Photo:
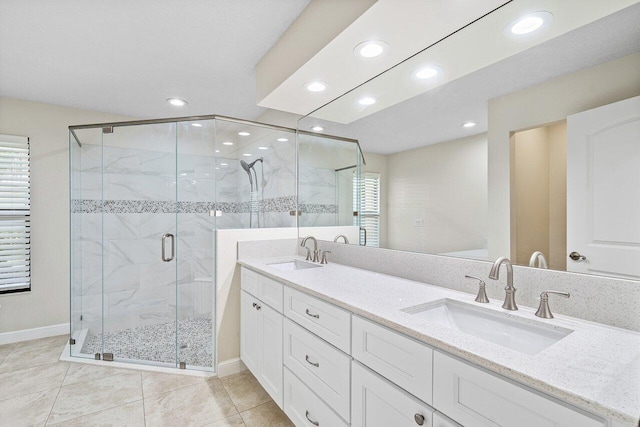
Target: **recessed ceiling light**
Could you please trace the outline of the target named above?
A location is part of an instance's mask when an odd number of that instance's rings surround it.
[[[227,142],[223,142],[222,144],[227,146],[231,146],[235,144],[233,142],[225,141]]]
[[[253,154],[247,153],[243,153],[243,157],[244,156],[248,157],[252,155]]]
[[[178,106],[178,107],[187,105],[187,101],[177,98],[169,98],[165,101],[174,106]]]
[[[220,166],[228,166],[228,164],[226,163],[220,163]]]
[[[203,125],[199,123],[192,123],[192,126],[195,127],[202,127]]]
[[[243,136],[249,136],[250,134],[251,133],[244,131],[240,131],[242,132],[238,132],[238,135]]]
[[[539,12],[536,12],[525,15],[509,23],[505,29],[504,33],[518,36],[530,34],[540,29],[552,21],[553,16],[550,12],[543,11]]]
[[[321,126],[314,126],[310,128],[312,129],[311,130],[315,132],[321,132],[325,129]]]
[[[358,55],[365,58],[373,58],[381,55],[388,47],[387,43],[379,40],[369,40],[371,41],[366,41],[359,44],[355,47],[354,51]]]
[[[269,148],[265,146],[261,146],[259,147],[258,148],[258,149],[262,150],[266,150]]]
[[[363,106],[369,106],[374,104],[377,102],[377,98],[369,96],[367,96],[360,98],[358,101],[359,104]]]
[[[289,141],[288,138],[278,138],[277,141],[281,142],[285,142]]]
[[[477,125],[476,124],[475,122],[465,122],[465,123],[461,125],[466,128],[471,128]]]
[[[440,72],[439,67],[433,66],[427,66],[420,68],[414,72],[414,76],[419,79],[430,79],[436,77]]]
[[[324,82],[318,81],[313,81],[306,84],[305,87],[308,91],[313,92],[321,92],[326,90],[328,86],[328,84]]]

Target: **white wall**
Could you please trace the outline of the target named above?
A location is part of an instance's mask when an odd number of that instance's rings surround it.
[[[0,97],[0,133],[27,136],[31,143],[31,187],[32,291],[25,293],[0,295],[0,333],[65,323],[69,322],[69,212],[68,149],[68,126],[72,125],[126,120],[130,118],[103,113]]]
[[[510,255],[510,139],[512,132],[524,130],[564,120],[569,115],[640,95],[640,52],[625,57],[565,76],[489,101],[488,147],[489,221],[489,259]]]
[[[483,248],[486,237],[487,221],[487,146],[486,133],[414,149],[388,156],[387,165],[388,187],[387,248],[427,253],[444,253]],[[414,220],[423,220],[423,226],[415,226]]]

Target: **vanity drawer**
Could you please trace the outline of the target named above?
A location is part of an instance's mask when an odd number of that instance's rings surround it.
[[[486,426],[557,427],[603,427],[607,425],[605,421],[541,395],[541,394],[461,361],[437,351],[434,355],[434,391],[433,402],[435,408],[463,425]]]
[[[246,268],[242,267],[241,272],[241,288],[271,307],[280,313],[283,313],[283,284],[277,281],[262,275]]]
[[[344,419],[348,421],[350,417],[350,370],[351,358],[290,320],[286,318],[284,326],[284,364],[335,411]]]
[[[324,427],[347,427],[348,425],[328,406],[320,399],[299,379],[285,366],[284,373],[284,405],[283,410],[296,426],[307,426],[311,427],[315,426]]]
[[[424,344],[398,333],[359,317],[353,315],[352,324],[352,357],[388,379],[426,403],[432,404],[432,370],[433,350]]]
[[[319,336],[344,352],[350,355],[351,325],[351,313],[303,293],[285,286],[285,298],[284,314],[289,318],[305,328]]]
[[[432,427],[433,408],[366,368],[354,361],[352,365],[352,427],[390,427],[415,426]]]

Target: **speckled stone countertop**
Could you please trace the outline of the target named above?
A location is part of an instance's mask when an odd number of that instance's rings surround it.
[[[333,263],[318,268],[284,271],[268,264],[304,258],[290,256],[286,257],[252,260],[240,260],[239,264],[314,296],[381,324],[444,351],[599,415],[629,426],[638,426],[640,417],[640,334],[635,332],[559,315],[552,319],[535,318],[535,308],[520,306],[520,310],[513,312],[501,309],[502,301],[492,301],[488,304],[475,303],[474,295]],[[541,323],[574,331],[566,337],[535,355],[531,356],[419,318],[400,310],[409,307],[438,300],[444,298],[465,302],[530,322]],[[549,302],[553,311],[553,301]]]

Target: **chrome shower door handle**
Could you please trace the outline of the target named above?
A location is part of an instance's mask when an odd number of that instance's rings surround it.
[[[366,246],[367,244],[367,229],[364,227],[359,227],[359,230],[363,232],[364,234],[364,241],[362,245],[362,246]]]
[[[169,262],[173,260],[175,255],[175,239],[174,235],[170,233],[167,233],[162,236],[162,242],[161,257],[163,262]],[[171,255],[168,259],[166,256],[166,239],[169,237],[171,240]]]

